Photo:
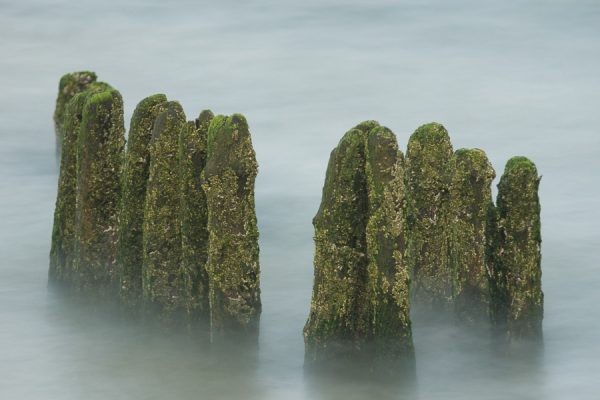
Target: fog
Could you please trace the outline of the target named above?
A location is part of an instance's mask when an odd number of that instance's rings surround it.
[[[349,399],[372,398],[465,399],[541,399],[590,398],[598,396],[600,359],[599,263],[600,217],[600,4],[596,1],[336,1],[62,1],[0,1],[0,398],[5,399],[255,399]],[[526,350],[509,356],[498,354],[487,337],[446,325],[415,321],[416,377],[410,382],[373,382],[369,380],[304,376],[302,328],[309,312],[313,267],[312,219],[318,208],[329,153],[346,130],[365,119],[375,119],[395,132],[403,150],[412,131],[425,122],[438,121],[448,128],[454,147],[478,147],[486,151],[499,177],[510,155],[530,156],[541,175],[543,289],[545,293],[544,351],[532,356]],[[248,119],[259,164],[255,198],[260,236],[263,308],[259,349],[213,349],[184,336],[149,331],[138,325],[94,314],[47,293],[46,282],[57,177],[52,116],[60,75],[87,68],[123,93],[127,123],[138,100],[159,91],[181,102],[190,120],[207,107],[220,114],[243,113]]]

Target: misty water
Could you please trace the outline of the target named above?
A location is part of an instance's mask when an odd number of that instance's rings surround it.
[[[0,399],[348,399],[377,398],[462,399],[534,399],[597,398],[600,387],[600,258],[598,250],[600,243],[600,4],[596,1],[458,2],[430,1],[191,1],[0,1]],[[417,374],[410,383],[375,382],[365,377],[312,379],[304,375],[302,328],[309,311],[313,269],[312,219],[318,207],[329,153],[344,132],[364,119],[374,119],[394,130],[403,150],[411,133],[421,124],[435,120],[447,126],[455,148],[474,147],[485,149],[499,177],[509,156],[526,155],[535,162],[541,175],[543,289],[545,293],[544,352],[536,357],[497,354],[487,336],[473,334],[446,324],[413,323]],[[52,113],[61,74],[89,68],[124,94],[127,122],[138,100],[159,91],[181,102],[190,120],[206,107],[219,114],[243,113],[249,122],[260,168],[255,191],[260,235],[263,310],[258,351],[254,352],[232,346],[218,351],[182,335],[154,332],[135,324],[98,315],[49,294],[46,287],[48,260],[57,178]]]

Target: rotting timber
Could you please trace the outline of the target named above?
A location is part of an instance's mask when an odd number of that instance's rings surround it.
[[[316,366],[337,363],[349,358],[366,360],[374,369],[379,362],[412,364],[414,357],[410,317],[408,272],[403,257],[405,243],[402,208],[404,199],[402,175],[403,156],[399,150],[394,133],[373,121],[365,121],[346,133],[331,154],[325,180],[321,205],[313,221],[315,232],[314,286],[310,313],[304,329],[306,352],[305,360],[309,365]]]
[[[231,336],[238,337],[242,335],[249,340],[257,342],[259,330],[259,320],[261,311],[258,233],[255,210],[254,185],[258,167],[246,119],[240,114],[234,114],[228,117],[220,115],[213,118],[208,129],[207,160],[202,176],[208,207],[208,256],[206,267],[209,282],[210,324],[211,339],[215,342],[218,338]]]
[[[489,253],[493,267],[493,319],[495,332],[509,342],[524,340],[542,342],[543,301],[544,297],[541,287],[541,238],[540,205],[538,191],[540,180],[535,164],[525,157],[518,156],[509,159],[499,183],[496,207],[490,214],[491,222],[494,227]]]
[[[150,162],[144,213],[143,229],[142,300],[144,318],[157,320],[165,324],[185,324],[187,311],[187,298],[185,288],[186,278],[181,266],[181,255],[182,251],[180,209],[181,204],[178,168],[179,136],[186,122],[184,111],[178,102],[171,101],[164,104],[164,111],[160,112],[155,122],[150,143]]]
[[[452,275],[450,270],[448,241],[450,209],[449,197],[450,193],[450,170],[449,165],[453,152],[447,130],[439,123],[429,123],[418,128],[409,139],[407,151],[405,173],[407,242],[406,256],[411,276],[411,300],[416,308],[428,312],[442,312],[450,308],[452,301]]]
[[[393,132],[374,121],[365,121],[346,133],[330,155],[320,207],[313,221],[315,246],[313,293],[310,314],[304,329],[307,364],[354,358],[396,365],[398,360],[414,363],[410,310],[455,314],[458,323],[468,326],[488,319],[496,332],[509,341],[542,340],[543,296],[541,285],[541,244],[539,188],[540,177],[533,162],[523,156],[510,159],[499,182],[496,204],[492,202],[490,185],[496,175],[484,151],[475,148],[453,151],[447,130],[437,122],[423,125],[410,137],[405,160]],[[119,301],[128,316],[140,315],[166,326],[202,324],[209,327],[213,342],[225,337],[245,337],[256,343],[261,312],[259,252],[254,192],[258,166],[247,121],[241,114],[215,116],[208,109],[188,123],[180,104],[159,93],[140,101],[133,114],[126,148],[122,95],[106,83],[98,82],[95,73],[83,71],[65,75],[60,82],[54,120],[61,151],[59,179],[50,254],[49,284],[65,292],[93,300]]]
[[[127,146],[125,142],[122,99],[119,93],[107,84],[97,81],[94,72],[77,72],[61,78],[55,113],[56,129],[62,152],[50,255],[49,286],[91,301],[93,305],[119,303],[118,309],[128,318],[138,318],[172,328],[210,327],[213,340],[231,335],[247,337],[256,344],[261,310],[258,235],[254,199],[254,183],[258,170],[247,122],[241,114],[215,118],[210,110],[202,111],[196,120],[186,122],[182,106],[160,94],[147,97],[138,104],[132,116]]]
[[[120,206],[118,254],[119,282],[119,289],[120,299],[124,309],[130,314],[136,314],[141,304],[142,290],[143,236],[144,209],[146,200],[146,190],[149,176],[150,162],[150,144],[155,121],[158,115],[165,110],[166,96],[162,94],[157,94],[143,99],[137,106],[132,115],[128,138],[128,143],[124,161],[122,177],[122,192]]]
[[[208,130],[214,115],[210,110],[203,110],[195,121],[188,121],[181,131],[179,139],[179,167],[181,191],[181,206],[182,268],[186,278],[185,288],[188,299],[188,314],[191,325],[206,325],[210,317],[209,294],[209,279],[206,267],[208,256],[208,207],[206,194],[202,185],[202,173],[206,165],[207,155]]]
[[[450,165],[451,174],[449,235],[450,269],[452,273],[453,302],[456,316],[460,322],[473,326],[489,321],[490,315],[490,282],[492,266],[486,258],[486,250],[488,246],[488,239],[486,235],[490,207],[493,207],[491,188],[491,183],[495,177],[495,173],[484,151],[479,149],[459,149],[453,155]]]

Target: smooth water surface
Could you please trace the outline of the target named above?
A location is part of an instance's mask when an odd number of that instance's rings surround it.
[[[0,1],[0,399],[350,399],[373,398],[466,399],[597,399],[600,386],[600,258],[598,250],[600,239],[600,4],[596,1],[284,1],[25,1]],[[313,268],[312,218],[318,207],[329,153],[346,130],[366,119],[376,119],[393,130],[404,150],[409,136],[420,124],[435,120],[447,126],[455,147],[485,148],[499,176],[507,159],[514,154],[532,157],[543,177],[541,187],[545,308],[545,353],[537,358],[497,356],[486,340],[451,327],[414,324],[417,370],[413,387],[358,379],[309,379],[304,377],[302,328],[309,310]],[[181,102],[190,119],[206,107],[223,114],[242,112],[249,121],[260,167],[255,194],[260,233],[263,309],[259,350],[254,355],[238,349],[216,352],[184,337],[149,332],[133,324],[114,321],[65,304],[47,293],[46,280],[57,176],[52,115],[59,77],[65,72],[91,68],[124,95],[127,122],[138,100],[157,91]]]

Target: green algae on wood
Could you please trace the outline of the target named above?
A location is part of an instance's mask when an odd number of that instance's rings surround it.
[[[118,209],[121,191],[120,186],[121,163],[125,141],[124,134],[123,100],[119,92],[113,88],[91,94],[84,105],[79,136],[77,140],[77,180],[75,224],[76,228],[74,285],[76,291],[87,294],[96,294],[106,299],[115,296],[116,264]]]
[[[409,297],[409,276],[404,257],[406,243],[403,210],[404,203],[403,154],[399,149],[395,135],[386,127],[376,127],[369,132],[366,139],[366,173],[369,208],[368,220],[366,228],[366,240],[368,259],[369,283],[368,287],[370,307],[371,338],[374,355],[378,360],[403,360],[409,363],[414,361],[414,350],[412,338]]]
[[[86,101],[92,93],[108,89],[109,85],[102,83],[94,83],[87,86],[87,90],[74,96],[66,105],[64,111],[64,120],[61,129],[64,135],[62,142],[62,156],[60,162],[60,168],[51,245],[49,275],[49,284],[69,287],[73,266],[75,246],[75,221],[77,178],[77,142],[79,135],[83,110]]]
[[[146,198],[146,188],[149,176],[150,154],[149,147],[155,120],[160,112],[164,111],[167,100],[165,94],[157,94],[143,99],[134,110],[130,125],[126,154],[124,160],[121,184],[122,190],[119,221],[118,242],[119,291],[120,299],[125,308],[134,311],[139,307],[142,298],[143,230],[144,209]]]
[[[498,185],[497,206],[494,214],[495,218],[496,231],[492,245],[491,256],[494,262],[494,321],[499,332],[506,335],[508,340],[519,339],[542,340],[543,294],[541,287],[541,247],[540,204],[538,194],[539,183],[541,179],[533,162],[521,156],[511,158],[507,163],[503,174]]]
[[[203,187],[207,196],[209,233],[207,271],[209,279],[210,320],[211,336],[212,341],[224,336],[241,334],[250,341],[257,340],[261,310],[260,291],[258,231],[255,210],[254,185],[258,167],[246,119],[240,113],[228,117],[220,115],[213,118],[208,131],[207,156],[206,166],[203,172]]]
[[[186,289],[188,300],[190,323],[208,321],[209,313],[209,286],[206,265],[208,254],[208,231],[207,227],[208,211],[206,195],[202,186],[202,172],[206,166],[208,128],[214,116],[210,110],[203,110],[195,121],[190,121],[182,128],[179,140],[179,159],[181,194],[181,224],[182,246],[182,267],[187,278]]]
[[[179,135],[186,122],[184,111],[179,103],[171,101],[164,104],[164,111],[160,112],[155,120],[150,143],[150,162],[143,221],[143,264],[142,268],[143,310],[145,317],[165,323],[181,323],[185,321],[187,310],[185,287],[186,278],[181,267],[181,254],[180,189],[178,167]]]
[[[62,143],[65,133],[63,129],[65,113],[68,102],[77,94],[87,89],[90,84],[96,82],[97,77],[95,73],[90,71],[80,71],[63,75],[60,79],[58,93],[56,101],[55,110],[53,116],[55,129],[57,153],[59,156],[61,153]]]
[[[304,329],[305,345],[305,359],[311,366],[352,358],[374,361],[406,359],[412,360],[413,348],[409,314],[408,273],[403,263],[404,234],[402,209],[403,201],[402,156],[392,132],[373,121],[366,121],[346,133],[330,156],[320,207],[313,221],[315,236],[314,283],[310,314]]]
[[[331,153],[325,179],[320,207],[313,220],[315,248],[313,292],[309,317],[304,328],[305,348],[305,360],[310,363],[360,355],[360,350],[369,332],[368,318],[369,306],[367,296],[368,264],[365,232],[367,221],[368,201],[366,187],[365,160],[365,132],[354,127],[343,136],[338,145]]]
[[[407,235],[408,241],[406,255],[411,276],[411,297],[416,308],[433,311],[447,310],[452,301],[452,285],[448,254],[449,189],[450,183],[449,163],[453,153],[452,146],[446,129],[438,123],[429,123],[418,128],[410,138],[407,149],[405,174]]]
[[[49,284],[54,285],[67,286],[73,261],[75,240],[75,214],[77,179],[76,174],[76,142],[81,121],[80,117],[86,97],[78,96],[67,105],[64,127],[64,134],[62,146],[56,203],[55,207],[50,256],[49,279]]]
[[[476,325],[489,320],[491,267],[486,259],[487,240],[486,233],[488,229],[487,224],[489,209],[492,205],[491,183],[495,177],[495,173],[484,151],[479,149],[458,149],[452,158],[450,165],[452,176],[451,180],[450,203],[451,212],[449,222],[450,267],[453,275],[453,298],[455,313],[459,321],[472,325]]]

